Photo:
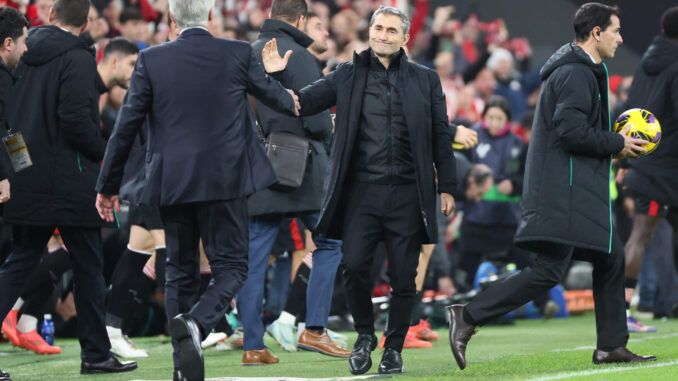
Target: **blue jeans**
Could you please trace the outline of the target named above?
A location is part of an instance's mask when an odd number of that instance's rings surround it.
[[[263,338],[265,332],[261,318],[263,303],[265,277],[267,262],[279,228],[282,218],[278,216],[256,216],[249,219],[249,245],[248,278],[237,297],[237,308],[244,331],[244,350],[259,350],[265,348]],[[314,233],[313,240],[317,248],[313,254],[313,265],[307,290],[307,307],[306,326],[321,327],[326,327],[331,304],[335,276],[341,257],[341,241],[318,236]],[[315,227],[319,216],[318,212],[299,216],[306,227],[311,228]]]
[[[266,303],[266,310],[275,316],[279,315],[284,308],[290,286],[291,266],[291,254],[284,257],[278,257],[272,265],[267,271],[269,272],[269,282]]]

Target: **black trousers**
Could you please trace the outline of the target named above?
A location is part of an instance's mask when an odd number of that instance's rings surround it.
[[[596,318],[597,344],[598,349],[609,349],[626,345],[628,338],[625,309],[624,280],[624,247],[615,231],[613,237],[611,253],[597,252],[554,243],[542,243],[536,251],[538,255],[533,267],[524,270],[491,286],[479,294],[466,305],[466,310],[477,325],[483,325],[493,319],[519,307],[555,286],[563,279],[572,259],[590,261],[593,265],[593,288]]]
[[[48,241],[54,230],[58,227],[62,238],[68,250],[73,268],[75,305],[78,316],[77,333],[81,347],[81,360],[88,362],[98,362],[107,360],[110,356],[110,343],[106,332],[104,304],[106,291],[103,273],[102,241],[100,228],[83,228],[77,227],[13,225],[14,249],[0,269],[0,316],[4,317],[12,307],[26,283],[37,266]]]
[[[374,333],[374,319],[371,298],[372,279],[370,277],[374,252],[379,241],[384,241],[387,250],[388,274],[392,290],[386,335],[385,347],[401,351],[409,325],[416,292],[415,280],[421,247],[425,234],[416,185],[391,185],[356,183],[349,187],[344,199],[346,208],[345,221],[343,228],[343,257],[342,261],[344,281],[349,307],[352,314],[357,332],[363,334]]]
[[[232,300],[246,280],[248,268],[248,218],[247,203],[245,198],[223,201],[201,202],[166,206],[161,206],[160,210],[164,225],[167,257],[165,298],[168,320],[186,311],[199,323],[203,336],[207,335],[224,315]],[[199,254],[199,242],[201,238],[212,273],[212,279],[204,293],[199,298],[200,277]],[[178,353],[175,348],[174,357],[175,365],[178,365]]]

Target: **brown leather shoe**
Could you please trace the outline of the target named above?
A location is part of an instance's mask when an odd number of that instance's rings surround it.
[[[337,346],[330,338],[324,330],[322,334],[317,334],[305,329],[301,334],[298,341],[298,347],[305,350],[317,352],[329,356],[343,358],[350,358],[351,352]]]
[[[449,333],[450,346],[453,354],[458,365],[461,370],[465,369],[466,365],[465,352],[467,344],[471,337],[476,331],[474,326],[465,322],[463,318],[464,305],[452,305],[447,307],[450,314]]]
[[[640,356],[633,353],[624,347],[618,347],[611,351],[607,351],[596,349],[593,354],[593,364],[614,363],[639,362],[655,361],[657,360],[656,356],[651,355],[647,356]]]
[[[279,359],[275,356],[270,353],[266,348],[260,350],[256,350],[244,351],[242,362],[244,366],[257,365],[262,365],[275,364],[279,363]]]

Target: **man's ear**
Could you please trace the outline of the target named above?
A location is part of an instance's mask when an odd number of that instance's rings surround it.
[[[403,41],[402,45],[407,45],[408,41],[409,43],[410,38],[410,34],[408,33],[403,36]]]
[[[55,9],[56,8],[52,7],[49,12],[49,17],[48,17],[50,24],[53,24],[55,19]]]
[[[4,38],[6,39],[2,41],[2,43],[1,47],[5,50],[7,51],[11,51],[13,48],[14,41],[11,37]]]
[[[88,20],[86,20],[84,24],[80,29],[80,33],[83,33],[86,29],[88,25]]]
[[[111,69],[116,69],[119,63],[120,63],[119,59],[117,55],[114,54],[110,56],[109,63]]]
[[[599,41],[600,38],[601,28],[597,26],[593,28],[591,32],[593,36],[596,41]]]

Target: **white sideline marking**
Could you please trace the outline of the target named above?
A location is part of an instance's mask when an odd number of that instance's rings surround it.
[[[651,368],[655,368],[678,365],[678,360],[662,363],[656,363],[648,365],[644,365],[620,367],[609,368],[593,370],[589,370],[573,372],[563,373],[535,378],[528,380],[529,381],[544,381],[557,380],[575,377],[580,377],[600,374],[622,372],[645,369]]]
[[[254,380],[261,381],[333,381],[356,380],[373,380],[391,378],[390,376],[378,375],[370,375],[366,376],[344,377],[316,378],[306,378],[284,377],[285,376],[277,377],[233,377],[211,378],[204,379],[206,381],[250,381]],[[152,381],[150,380],[131,380],[134,381]]]
[[[644,336],[640,338],[635,338],[627,340],[629,343],[633,343],[642,342],[655,339],[661,339],[665,338],[678,337],[678,333],[671,333],[673,334],[661,335],[656,335]],[[593,350],[597,348],[594,346],[578,346],[580,347],[561,349],[555,349],[549,352],[564,352],[584,350]]]

